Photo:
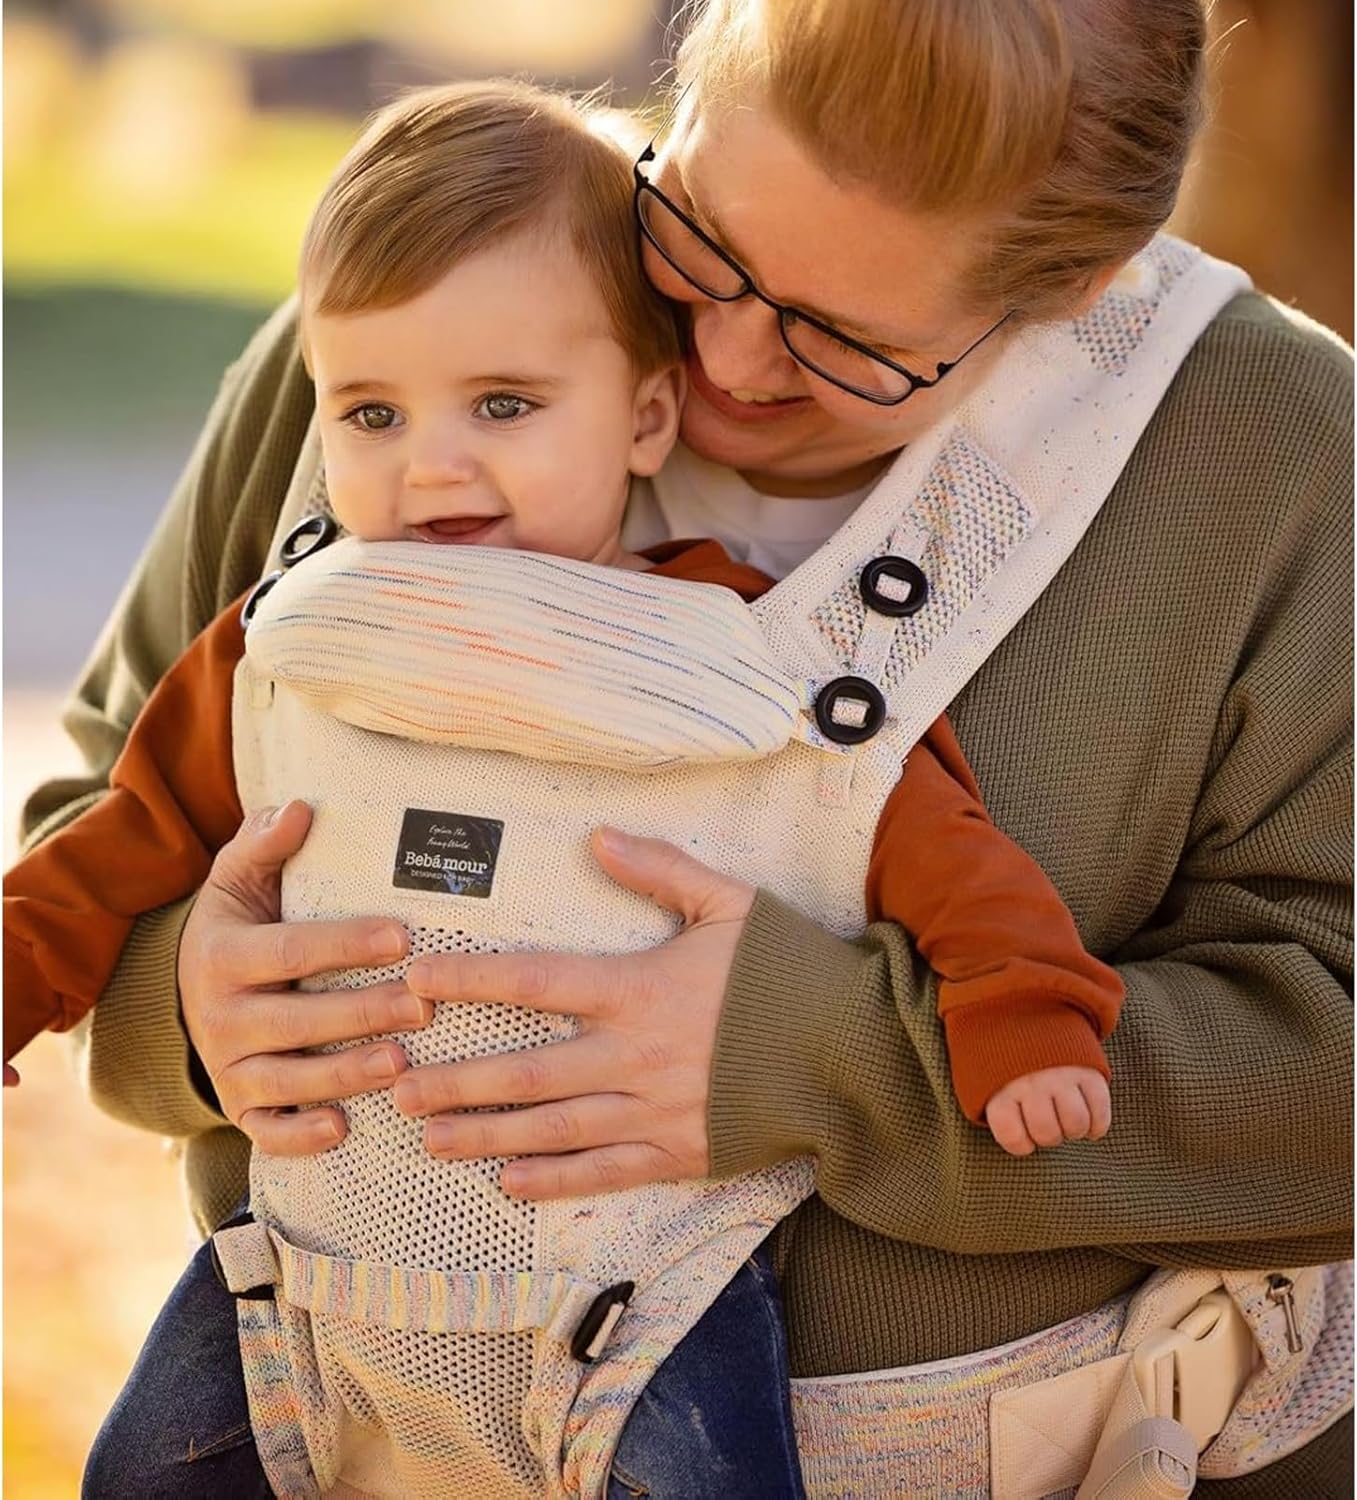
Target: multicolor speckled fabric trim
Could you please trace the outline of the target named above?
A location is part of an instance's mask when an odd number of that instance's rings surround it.
[[[293,1364],[288,1354],[275,1301],[240,1299],[237,1304],[238,1330],[251,1423],[261,1464],[275,1495],[282,1500],[319,1500],[320,1493],[304,1436],[302,1399]]]
[[[684,762],[725,762],[772,755],[800,731],[807,700],[803,685],[780,668],[745,601],[728,589],[531,553],[479,547],[439,548],[416,542],[371,543],[349,536],[285,574],[259,603],[245,640],[249,659],[267,676],[350,724],[412,740],[512,751],[532,758],[640,770]]]
[[[1315,1280],[1313,1292],[1296,1308],[1302,1349],[1296,1354],[1287,1349],[1283,1334],[1284,1322],[1275,1305],[1266,1299],[1266,1280],[1228,1271],[1223,1278],[1254,1328],[1265,1359],[1247,1386],[1224,1429],[1201,1457],[1198,1472],[1201,1478],[1237,1477],[1273,1463],[1311,1441],[1354,1407],[1354,1287],[1353,1262],[1327,1266]]]
[[[986,1500],[990,1493],[989,1400],[997,1391],[1042,1380],[1115,1355],[1129,1300],[1125,1296],[1084,1316],[1018,1342],[970,1356],[878,1374],[792,1381],[793,1410],[807,1494],[810,1500],[889,1500],[906,1496],[949,1497],[953,1500]]]

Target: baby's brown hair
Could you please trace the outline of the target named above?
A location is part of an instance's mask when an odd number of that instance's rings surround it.
[[[302,249],[300,279],[304,311],[340,315],[400,305],[424,292],[462,261],[497,241],[532,228],[561,237],[595,281],[608,310],[616,338],[641,376],[677,362],[682,354],[673,312],[645,281],[631,206],[633,184],[628,157],[606,131],[604,113],[524,83],[498,80],[437,86],[408,93],[379,112],[340,164],[312,216]]]

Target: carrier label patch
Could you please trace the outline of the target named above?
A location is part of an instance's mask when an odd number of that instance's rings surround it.
[[[502,821],[429,810],[407,809],[404,815],[396,855],[393,886],[439,894],[484,898],[490,896],[504,825]]]

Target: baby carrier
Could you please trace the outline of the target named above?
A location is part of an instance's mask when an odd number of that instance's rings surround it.
[[[838,935],[861,931],[866,865],[880,811],[913,744],[1050,580],[1093,518],[1187,348],[1243,277],[1161,237],[1085,321],[1027,334],[959,413],[907,448],[857,512],[822,549],[751,607],[726,590],[529,554],[330,539],[325,517],[301,527],[257,599],[236,681],[233,724],[239,793],[246,811],[302,796],[316,809],[308,842],[283,872],[284,919],[383,913],[405,922],[419,954],[523,949],[624,952],[656,945],[676,929],[671,915],[608,881],[588,854],[587,837],[601,821],[674,842],[711,866],[767,888]],[[439,1162],[424,1150],[421,1129],[382,1090],[345,1101],[349,1136],[319,1157],[252,1158],[250,1222],[218,1232],[215,1243],[238,1306],[251,1415],[269,1479],[281,1496],[319,1495],[341,1481],[376,1497],[601,1495],[616,1439],[643,1385],[767,1232],[813,1189],[807,1159],[724,1182],[677,1183],[539,1205],[511,1201],[497,1186],[501,1161]],[[397,1037],[413,1065],[540,1046],[571,1035],[573,1022],[513,1007],[442,1005],[429,1028]],[[804,1452],[833,1453],[853,1387],[840,1386],[830,1402],[797,1407]],[[810,1493],[839,1492],[830,1470],[810,1453]],[[316,980],[316,988],[371,980],[371,972]],[[1102,441],[1113,394],[1119,442]]]

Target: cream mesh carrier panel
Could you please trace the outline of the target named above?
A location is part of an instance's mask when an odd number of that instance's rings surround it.
[[[827,753],[803,743],[809,687],[778,664],[749,608],[730,591],[520,553],[343,540],[295,567],[258,605],[236,681],[235,742],[242,802],[247,809],[304,796],[316,810],[308,841],[284,872],[283,917],[303,920],[383,911],[411,928],[414,953],[534,948],[618,952],[652,946],[676,931],[677,919],[608,881],[588,854],[587,837],[602,820],[677,842],[705,861],[773,888],[840,933],[861,930],[865,862],[881,801],[899,776],[900,750],[882,750],[861,799],[826,806],[805,795]],[[276,1305],[241,1303],[245,1314],[277,1312],[293,1385],[305,1392],[288,1438],[261,1433],[261,1450],[278,1447],[271,1473],[305,1494],[308,1468],[322,1491],[340,1478],[374,1495],[534,1495],[553,1488],[595,1493],[626,1414],[645,1381],[765,1235],[812,1187],[808,1160],[729,1182],[671,1184],[555,1204],[515,1203],[498,1188],[500,1161],[438,1162],[422,1146],[422,1122],[400,1116],[386,1090],[347,1102],[348,1138],[317,1158],[254,1158],[250,1186],[255,1219],[275,1229],[283,1283]],[[574,1022],[514,1007],[446,1005],[429,1028],[398,1037],[413,1064],[530,1048],[571,1035]],[[596,1364],[571,1357],[567,1339],[599,1293],[626,1281],[636,1288]],[[449,1273],[437,1295],[459,1308],[433,1328],[395,1306],[422,1296],[406,1273]],[[247,1329],[246,1348],[268,1362],[258,1331]],[[809,801],[790,838],[787,807]],[[517,1316],[504,1301],[539,1298]]]

